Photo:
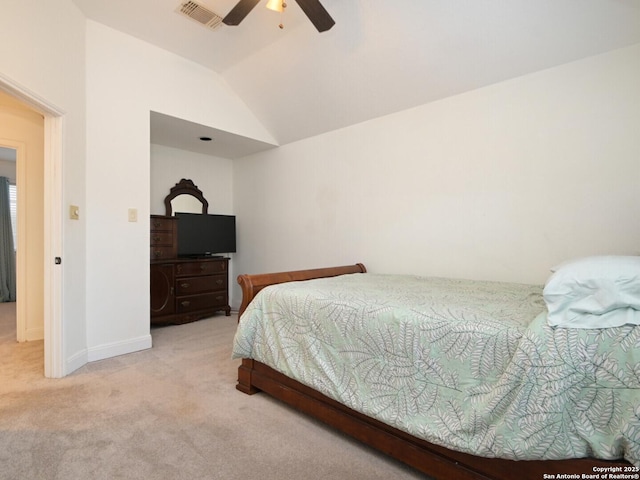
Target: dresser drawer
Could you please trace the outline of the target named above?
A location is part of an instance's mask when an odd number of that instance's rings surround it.
[[[202,294],[185,296],[178,297],[176,300],[177,313],[184,313],[216,307],[226,306],[227,302],[227,296],[225,291],[219,292]]]
[[[206,276],[188,277],[180,278],[176,283],[176,289],[177,295],[188,295],[206,292],[224,291],[226,290],[227,278],[225,275],[204,275]]]
[[[177,243],[176,217],[170,217],[151,215],[150,220],[151,229],[150,230],[150,257],[151,261],[175,259],[177,256]]]
[[[150,260],[162,260],[171,259],[175,258],[175,251],[173,246],[151,246],[150,251]]]
[[[150,220],[150,228],[152,232],[157,231],[172,231],[174,227],[175,218],[166,218],[154,217],[152,216]]]
[[[224,260],[215,260],[207,261],[201,260],[199,261],[178,263],[176,266],[176,276],[182,276],[205,275],[220,273],[226,273],[227,269],[227,262]]]
[[[150,243],[151,246],[168,246],[172,247],[174,242],[173,241],[173,232],[168,231],[168,232],[163,231],[159,232],[155,231],[151,232]]]

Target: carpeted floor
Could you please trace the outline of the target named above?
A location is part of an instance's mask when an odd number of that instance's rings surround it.
[[[112,480],[116,479],[173,480],[241,479],[245,480],[322,479],[420,479],[420,474],[294,411],[263,394],[248,396],[235,390],[236,371],[239,361],[230,359],[236,317],[217,316],[190,324],[152,329],[153,349],[88,364],[64,379],[44,379],[43,374],[43,342],[15,343],[15,304],[0,304],[0,480]]]

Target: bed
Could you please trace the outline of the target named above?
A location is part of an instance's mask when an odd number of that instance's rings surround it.
[[[617,478],[638,478],[640,463],[640,329],[639,304],[634,303],[635,281],[620,298],[599,298],[599,311],[566,293],[567,278],[561,279],[555,291],[539,286],[367,273],[363,264],[347,266],[237,277],[243,292],[239,326],[234,343],[234,356],[244,358],[239,368],[237,389],[249,395],[262,391],[435,478],[478,479],[553,478],[577,473],[578,478],[615,478],[604,474],[626,475]],[[550,325],[551,311],[565,325]],[[606,328],[592,328],[595,320],[608,323]],[[578,316],[583,325],[569,325]],[[571,310],[578,304],[579,316]]]

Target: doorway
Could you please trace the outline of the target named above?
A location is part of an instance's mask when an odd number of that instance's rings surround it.
[[[16,338],[15,304],[16,300],[16,262],[17,232],[16,177],[17,172],[16,165],[17,151],[12,148],[8,148],[0,144],[0,224],[2,229],[0,243],[0,306],[2,310],[1,314],[3,329],[2,335],[7,336],[12,330],[14,341]],[[8,322],[10,316],[14,318],[12,327]],[[10,331],[7,331],[7,326],[10,326]]]
[[[0,276],[2,282],[0,300],[0,343],[14,343],[17,339],[16,296],[16,264],[17,230],[16,180],[17,176],[17,150],[0,144],[0,180],[2,184],[0,190],[3,196],[2,219],[3,229],[10,225],[12,245],[8,246],[8,239],[4,234],[0,247],[0,254],[2,258]],[[9,206],[3,202],[8,195]],[[11,220],[7,223],[7,208]],[[8,188],[8,192],[4,189]]]
[[[54,259],[61,256],[62,234],[61,222],[62,212],[61,166],[62,162],[62,128],[63,116],[61,111],[51,104],[11,81],[0,74],[0,92],[23,105],[43,118],[42,143],[43,147],[42,178],[37,187],[43,200],[43,207],[41,221],[41,232],[36,232],[36,236],[41,235],[39,267],[42,274],[42,287],[40,296],[42,321],[42,337],[44,341],[44,373],[46,377],[59,378],[66,374],[63,352],[62,321],[62,276],[61,267],[55,264]],[[21,165],[27,165],[21,155],[26,155],[24,142],[5,138],[0,130],[0,144],[17,150],[17,184],[21,183]],[[20,306],[20,284],[26,280],[24,273],[20,279],[20,266],[18,272],[18,323],[21,315]],[[18,228],[18,239],[20,248],[22,226],[19,217]],[[20,206],[20,196],[17,201]]]
[[[42,115],[11,96],[0,91],[0,131],[3,137],[0,141],[0,146],[9,147],[16,152],[15,171],[15,183],[18,187],[17,214],[16,275],[17,280],[16,297],[16,324],[17,338],[18,342],[44,340],[44,190],[43,186],[44,170],[44,119]]]

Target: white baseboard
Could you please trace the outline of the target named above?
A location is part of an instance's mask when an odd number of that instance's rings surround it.
[[[27,329],[25,332],[25,337],[26,341],[34,341],[43,340],[44,338],[44,328],[42,325],[42,327]]]
[[[86,364],[88,361],[87,357],[88,357],[86,348],[68,358],[65,362],[63,376],[68,375]]]
[[[96,361],[117,356],[135,352],[142,350],[148,349],[152,347],[152,338],[150,334],[120,342],[116,342],[95,347],[89,348],[87,359],[89,362]]]

